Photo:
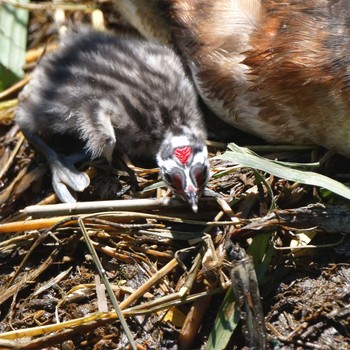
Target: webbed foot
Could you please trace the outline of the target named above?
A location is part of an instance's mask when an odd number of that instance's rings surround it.
[[[53,149],[36,133],[31,132],[28,128],[24,127],[22,131],[25,136],[34,147],[34,148],[45,156],[51,169],[52,175],[52,185],[57,195],[61,201],[69,203],[76,202],[76,196],[75,191],[81,192],[89,185],[90,181],[89,177],[84,173],[77,170],[74,164],[86,158],[86,154],[82,152],[63,157],[58,155],[56,151]]]
[[[52,162],[50,164],[52,175],[52,184],[55,191],[57,195],[62,202],[71,203],[76,202],[76,196],[75,191],[81,192],[85,190],[88,186],[90,182],[88,175],[83,172],[77,170],[72,162],[70,162],[68,158],[66,159],[57,158]]]

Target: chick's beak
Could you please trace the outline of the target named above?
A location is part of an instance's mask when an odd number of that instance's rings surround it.
[[[198,211],[198,196],[196,192],[195,191],[191,191],[187,193],[186,196],[187,201],[191,207],[194,213],[197,213]]]

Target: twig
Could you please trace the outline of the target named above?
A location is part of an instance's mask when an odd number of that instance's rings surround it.
[[[1,179],[10,167],[19,150],[23,143],[25,138],[24,137],[22,134],[19,137],[15,147],[11,153],[11,154],[3,169],[0,170],[0,179]]]
[[[51,43],[49,44],[48,44],[43,47],[32,49],[27,51],[26,56],[26,64],[28,64],[36,61],[39,59],[46,53],[55,51],[58,47],[58,44],[56,43]]]
[[[78,223],[80,227],[91,255],[92,255],[95,265],[101,278],[102,279],[108,293],[110,299],[117,314],[123,328],[133,350],[138,350],[132,334],[128,326],[122,313],[121,308],[118,303],[117,299],[112,289],[107,277],[106,272],[102,265],[86,230],[83,218],[79,218]]]
[[[0,233],[5,233],[23,231],[44,229],[56,224],[62,221],[63,220],[67,219],[66,215],[65,217],[57,217],[41,219],[24,221],[20,221],[16,222],[0,224]],[[69,224],[76,220],[76,218],[72,217],[68,217],[71,219],[65,223]]]
[[[170,209],[185,209],[187,207],[183,201],[178,199],[165,197],[157,199],[143,199],[121,200],[98,201],[90,202],[64,203],[52,205],[40,206],[28,206],[23,211],[29,216],[35,218],[48,216],[69,215],[88,213],[92,213],[102,211],[122,210],[137,211],[146,211],[165,208]],[[211,204],[215,204],[215,200],[208,198],[202,198],[201,203],[205,206]]]
[[[103,213],[93,214],[99,216],[104,216],[112,218],[122,221],[124,220],[149,219],[194,225],[200,226],[209,225],[212,227],[217,226],[230,226],[238,224],[230,221],[199,221],[183,219],[177,217],[173,217],[134,212],[111,212],[107,213]],[[38,230],[48,228],[57,223],[68,218],[71,219],[65,225],[71,224],[78,219],[76,216],[58,216],[56,217],[30,220],[28,219],[22,221],[10,222],[0,224],[0,233],[6,233],[23,231],[34,230]],[[196,233],[181,232],[179,233],[166,230],[153,231],[139,230],[139,233],[162,236],[169,238],[187,240],[195,238],[197,240],[200,235]],[[240,224],[251,222],[250,220],[242,220]],[[24,214],[19,218],[23,219]]]
[[[51,334],[47,334],[49,330],[45,331],[45,329],[43,333],[40,332],[40,327],[35,327],[39,330],[38,334],[43,336],[29,340],[21,339],[23,338],[28,338],[24,336],[20,338],[16,337],[12,340],[0,339],[0,345],[1,349],[8,348],[20,349],[25,350],[33,350],[35,349],[40,350],[58,344],[62,344],[65,340],[72,339],[77,339],[77,333],[83,334],[109,323],[115,322],[116,317],[105,318],[101,318],[100,319],[101,315],[97,315],[96,319],[92,321],[68,327],[69,326],[62,323],[57,325],[57,331]],[[27,331],[28,334],[32,328],[28,329],[24,329],[23,331]],[[8,333],[4,333],[5,335]]]
[[[173,269],[178,265],[178,261],[176,259],[172,259],[170,262],[157,272],[148,280],[136,290],[127,298],[120,304],[120,309],[124,309],[139,298],[141,296],[166,275]]]
[[[1,305],[12,296],[19,290],[23,288],[27,285],[28,281],[34,281],[49,267],[50,267],[53,262],[58,256],[61,250],[60,248],[56,248],[51,254],[39,267],[23,277],[20,281],[13,285],[9,288],[4,291],[0,294],[0,305]],[[1,335],[0,334],[0,339],[2,339]]]
[[[102,313],[98,312],[84,317],[78,318],[60,323],[56,324],[42,326],[23,329],[21,329],[0,334],[0,345],[3,340],[13,340],[23,338],[29,338],[53,332],[57,332],[64,329],[83,326],[91,322],[105,321],[108,320],[111,322],[115,320],[117,316],[115,312],[106,313]]]
[[[14,281],[20,273],[25,265],[29,258],[35,250],[47,237],[47,231],[46,233],[40,236],[35,240],[33,244],[28,251],[18,267],[8,283],[7,288],[8,288],[12,285]]]
[[[162,310],[166,310],[172,307],[192,302],[205,297],[221,293],[223,292],[224,288],[221,287],[211,290],[183,296],[180,292],[172,293],[148,302],[139,305],[133,306],[122,311],[127,316],[131,316],[143,314],[147,314],[155,312]],[[226,285],[225,287],[227,288],[230,286]]]
[[[35,10],[39,10],[43,11],[60,9],[71,11],[92,11],[96,8],[91,4],[92,5],[82,4],[78,4],[63,2],[55,2],[29,3],[28,4],[19,2],[14,0],[0,0],[0,5],[5,4],[11,5],[17,8],[20,8],[32,11]]]
[[[346,205],[325,205],[318,203],[294,209],[280,210],[276,210],[261,218],[241,228],[235,230],[232,236],[239,236],[240,239],[246,237],[252,232],[264,232],[288,225],[289,229],[295,229],[315,227],[329,233],[338,233],[336,232],[350,233],[350,207]]]
[[[14,84],[13,85],[2,92],[0,94],[0,100],[3,99],[8,96],[24,87],[29,81],[31,77],[29,74],[28,76],[26,76],[18,82]],[[13,99],[12,102],[12,104],[16,104],[18,103],[17,99]],[[0,4],[1,2],[1,0],[0,0]]]

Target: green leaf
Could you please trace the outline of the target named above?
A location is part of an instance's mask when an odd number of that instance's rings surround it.
[[[205,350],[221,350],[226,349],[228,343],[240,319],[239,314],[239,310],[235,302],[235,298],[233,288],[232,284],[226,293],[226,294],[214,325],[211,331]]]
[[[267,233],[265,234],[261,234],[257,235],[253,238],[251,243],[247,251],[248,255],[252,256],[257,277],[259,284],[262,282],[265,275],[268,270],[269,266],[273,257],[274,251],[271,241],[272,233]]]
[[[283,165],[292,168],[294,168],[302,170],[316,170],[320,168],[320,164],[318,162],[312,163],[306,163],[286,162],[283,161],[269,160],[274,163]],[[263,158],[250,149],[245,147],[241,147],[235,144],[236,143],[231,143],[227,145],[227,146],[229,150],[242,154],[248,154]]]
[[[24,75],[23,66],[25,61],[27,38],[27,28],[29,15],[28,10],[17,8],[9,4],[3,3],[0,6],[0,85],[0,91],[5,89],[18,80]],[[29,0],[21,0],[17,3],[29,3]]]
[[[277,205],[275,200],[274,197],[273,191],[271,187],[267,181],[258,171],[254,169],[254,173],[256,181],[257,184],[261,183],[262,184],[265,186],[271,199],[271,204],[269,210],[270,211],[277,209]]]
[[[280,178],[313,186],[323,187],[345,198],[350,199],[350,188],[335,180],[323,175],[314,172],[301,170],[293,168],[291,168],[288,162],[288,166],[282,162],[273,161],[262,157],[249,150],[240,147],[234,144],[229,145],[230,150],[219,156],[215,157],[217,159],[221,159],[237,163],[243,166],[249,167],[269,173]]]
[[[157,189],[162,187],[166,186],[164,181],[159,181],[155,183],[151,185],[150,185],[143,189],[141,193],[146,193]]]

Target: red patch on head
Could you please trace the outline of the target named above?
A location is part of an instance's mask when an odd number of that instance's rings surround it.
[[[179,159],[182,164],[186,164],[192,152],[192,148],[188,146],[183,146],[185,147],[181,147],[175,148],[174,153],[175,157]]]

